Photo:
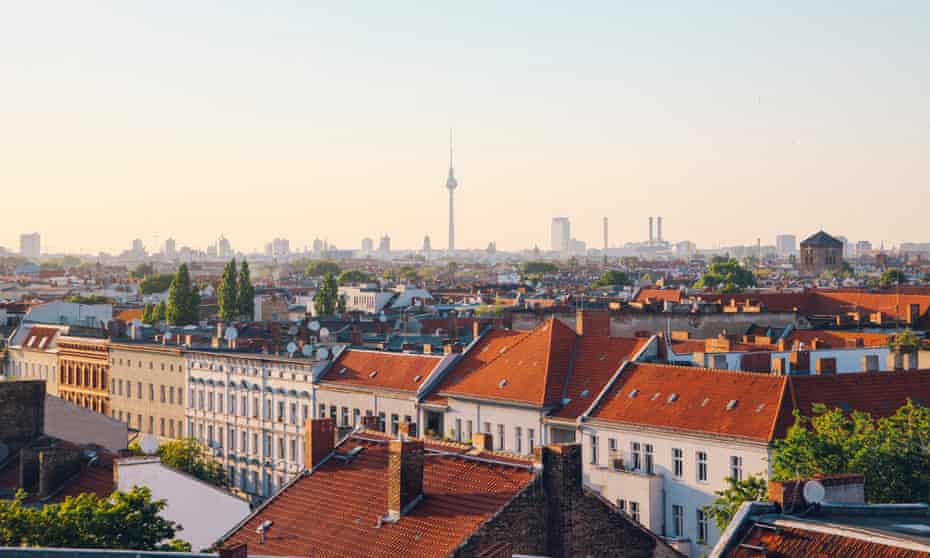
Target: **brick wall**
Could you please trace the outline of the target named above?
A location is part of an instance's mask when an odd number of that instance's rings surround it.
[[[38,494],[40,498],[46,498],[56,491],[67,480],[80,472],[82,458],[80,449],[68,447],[53,448],[43,449],[39,454],[39,483]]]
[[[0,383],[0,442],[26,442],[42,436],[44,428],[45,381],[7,381]]]

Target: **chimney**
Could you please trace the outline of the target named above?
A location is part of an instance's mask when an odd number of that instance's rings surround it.
[[[375,415],[366,415],[361,418],[361,425],[366,429],[375,431],[380,430],[380,417]]]
[[[474,432],[472,436],[472,446],[483,451],[493,451],[493,435],[489,433]]]
[[[443,345],[443,351],[444,355],[447,355],[455,353],[462,353],[462,345],[456,342],[450,342]]]
[[[404,440],[390,440],[389,445],[388,478],[388,519],[396,521],[418,503],[423,495],[424,444],[422,440],[402,439]]]
[[[654,240],[653,229],[653,217],[650,216],[648,219],[649,223],[649,245],[653,244]]]
[[[248,546],[244,543],[240,543],[222,547],[219,549],[218,558],[248,558]]]
[[[580,336],[587,335],[593,337],[609,337],[610,331],[610,315],[609,311],[603,310],[592,310],[578,310],[576,313],[576,333]]]
[[[309,470],[317,466],[328,456],[333,452],[335,440],[335,431],[334,420],[327,418],[310,419],[306,422],[305,429],[305,448],[304,468]]]
[[[550,556],[566,556],[571,554],[569,533],[573,532],[574,518],[574,511],[582,497],[582,454],[580,444],[566,444],[562,445],[553,445],[537,448],[535,453],[542,466],[542,481],[544,489],[548,531],[546,552],[538,553]]]
[[[480,322],[476,319],[472,322],[473,330],[473,338],[476,338],[475,339],[479,337],[481,333],[481,326]]]
[[[784,512],[801,511],[810,505],[803,497],[803,489],[805,484],[815,481],[821,484],[824,489],[823,503],[840,504],[865,504],[865,483],[864,476],[860,474],[840,474],[836,475],[784,481],[770,481],[768,485],[768,495],[770,501],[779,505]]]
[[[660,216],[658,217],[657,218],[657,224],[656,235],[658,242],[662,242],[663,238],[662,237],[662,217]]]
[[[432,344],[428,343],[424,343],[422,348],[422,352],[427,355],[431,354],[433,349]]]
[[[356,326],[352,326],[351,333],[351,344],[355,346],[361,346],[363,343],[363,339],[362,332],[360,328]]]

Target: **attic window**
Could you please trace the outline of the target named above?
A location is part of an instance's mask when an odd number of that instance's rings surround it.
[[[605,354],[604,354],[600,356],[599,360],[601,361],[605,361],[607,359],[607,355]]]
[[[416,375],[413,380],[415,383],[420,381],[422,378],[422,376],[420,375]]]
[[[369,374],[369,378],[373,378],[377,375],[378,371],[377,370],[374,370]]]
[[[726,407],[727,411],[732,410],[736,408],[738,404],[738,400],[733,399],[729,401]]]
[[[628,395],[628,397],[632,399],[633,398],[637,397],[639,393],[639,390],[637,389],[633,389]]]
[[[765,405],[763,402],[756,407],[756,412],[758,413],[762,411],[764,409]]]
[[[703,407],[706,407],[709,403],[710,402],[710,398],[704,398],[701,403],[702,408]]]
[[[504,346],[506,347],[501,348],[499,352],[502,354],[506,352],[508,348],[508,347]]]
[[[505,387],[508,383],[508,381],[505,377],[505,379],[501,379],[498,385],[499,388],[501,389]]]
[[[582,391],[580,396],[583,398],[587,397],[590,393],[591,392],[587,389],[586,389]]]
[[[678,400],[679,396],[677,393],[673,393],[669,395],[667,399],[667,403],[672,403]]]

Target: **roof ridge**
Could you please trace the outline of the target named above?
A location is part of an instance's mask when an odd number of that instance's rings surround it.
[[[528,339],[541,332],[544,327],[546,327],[546,322],[533,330],[526,332],[513,332],[523,337],[517,341],[517,342],[507,348],[505,352],[500,352],[482,365],[471,372],[472,373],[483,368],[486,368],[504,355],[523,343]],[[514,331],[512,330],[494,330],[497,331]],[[554,320],[556,318],[551,318],[550,321]]]
[[[769,443],[774,441],[776,433],[778,429],[782,414],[783,404],[785,393],[786,391],[790,390],[789,383],[790,385],[789,376],[785,375],[781,377],[782,379],[782,384],[776,408],[779,410],[774,414],[768,438]],[[793,398],[793,391],[792,393],[792,400]]]
[[[649,366],[665,368],[684,369],[695,372],[707,372],[717,374],[727,374],[741,376],[764,377],[772,377],[772,374],[739,370],[719,369],[704,367],[700,367],[668,363],[642,362],[630,361],[634,366]]]

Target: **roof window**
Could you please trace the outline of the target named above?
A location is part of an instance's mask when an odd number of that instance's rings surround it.
[[[628,397],[632,399],[633,398],[637,397],[639,393],[639,390],[637,389],[633,389],[628,395]]]
[[[734,399],[729,401],[726,407],[727,411],[735,409],[738,405],[738,400]]]
[[[378,373],[378,371],[377,370],[373,370],[369,375],[369,378],[374,378]]]
[[[677,393],[673,393],[669,395],[667,399],[667,403],[672,403],[678,400],[679,396]]]

